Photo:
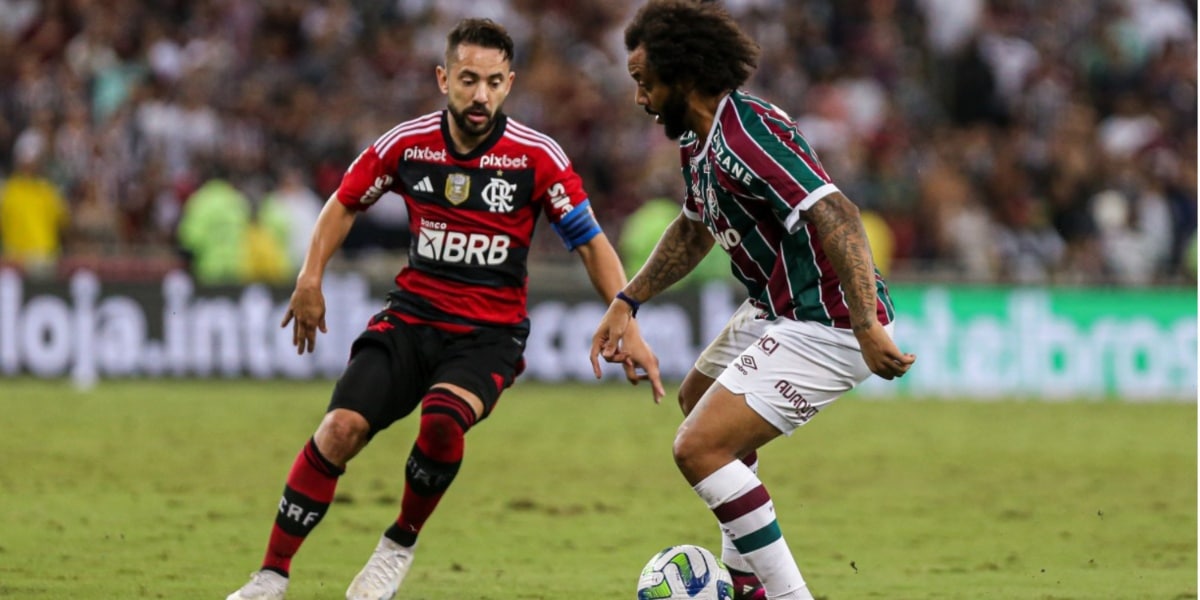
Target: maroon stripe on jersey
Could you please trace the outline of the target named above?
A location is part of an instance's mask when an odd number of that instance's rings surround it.
[[[714,168],[718,183],[721,187],[738,195],[749,198],[753,198],[748,188],[739,180],[732,177],[718,165],[714,162]],[[742,206],[746,206],[743,202]]]
[[[832,264],[825,252],[822,245],[815,225],[809,223],[805,226],[808,234],[809,242],[817,268],[821,273],[819,282],[821,302],[834,327],[845,328],[849,327],[849,312],[846,303],[844,293]]]
[[[766,126],[776,137],[780,141],[796,154],[808,165],[811,170],[827,183],[833,182],[820,163],[793,138],[793,130],[780,124],[782,117],[756,102],[746,102],[745,105],[750,107]]]
[[[793,304],[795,300],[792,295],[785,261],[776,260],[773,271],[767,282],[768,298],[776,314],[790,318],[795,308]]]
[[[722,131],[727,144],[733,154],[751,169],[755,175],[768,182],[776,180],[793,182],[796,187],[804,192],[805,196],[812,191],[804,186],[800,178],[790,172],[776,161],[744,127],[736,110],[728,109],[726,114],[722,116]],[[823,171],[814,171],[828,184],[827,177]],[[780,196],[787,200],[785,190],[775,190]],[[804,198],[796,198],[797,205]],[[805,156],[801,148],[799,155]]]
[[[889,317],[887,307],[877,291],[876,294],[876,308],[877,318],[882,325],[886,325],[891,323],[891,318]],[[877,290],[881,284],[886,295],[887,291],[887,284],[879,273],[876,273],[875,279]]]
[[[760,484],[745,494],[731,501],[713,508],[713,512],[721,523],[728,523],[760,508],[770,502],[770,498],[764,486]]]

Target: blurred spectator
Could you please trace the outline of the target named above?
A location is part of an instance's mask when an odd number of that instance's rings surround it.
[[[15,170],[0,188],[0,246],[5,260],[17,263],[30,275],[43,277],[52,274],[61,249],[61,237],[68,224],[66,204],[57,187],[42,172],[49,145],[45,131],[27,130],[18,137],[15,147]]]
[[[798,123],[830,172],[864,210],[876,213],[891,231],[891,280],[949,276],[979,281],[1152,284],[1181,279],[1188,244],[1196,232],[1197,47],[1195,3],[1184,0],[806,0],[723,0],[763,47],[761,64],[748,89],[777,100]],[[454,0],[233,2],[227,0],[78,2],[0,0],[0,73],[0,177],[16,171],[16,137],[29,129],[43,131],[49,146],[42,174],[58,185],[71,211],[84,217],[64,252],[105,251],[136,257],[167,254],[180,244],[185,200],[203,180],[203,166],[214,162],[238,182],[263,178],[286,162],[322,200],[335,189],[354,152],[401,115],[441,109],[445,99],[424,82],[442,60],[440,32],[463,16],[488,16],[503,22],[524,50],[513,59],[522,90],[509,99],[511,112],[561,141],[587,185],[599,218],[611,230],[636,229],[623,223],[646,197],[679,197],[679,181],[647,166],[678,159],[673,144],[643,127],[646,117],[634,104],[621,40],[623,25],[641,0]],[[403,205],[395,198],[356,225],[345,247],[349,258],[383,251],[400,258],[409,235]],[[1123,198],[1125,218],[1098,222],[1119,214],[1110,201],[1098,212],[1095,199],[1109,190]],[[1137,269],[1112,252],[1137,238]],[[560,253],[535,251],[534,260],[564,260]],[[288,233],[291,257],[304,236]],[[261,222],[276,228],[268,201]],[[536,236],[534,246],[557,244],[552,236]]]
[[[236,283],[243,276],[246,233],[251,217],[250,203],[242,191],[222,177],[212,177],[187,198],[179,223],[178,238],[182,250],[187,253],[192,274],[199,282],[207,284]]]
[[[264,215],[261,210],[252,212],[250,221],[246,224],[241,245],[242,259],[240,265],[241,269],[240,278],[243,283],[260,283],[285,284],[292,273],[287,253],[287,245],[286,232],[277,227],[283,223],[270,223],[263,220]]]
[[[310,244],[312,232],[323,205],[322,200],[307,185],[302,172],[294,166],[283,167],[278,184],[264,199],[259,212],[259,219],[280,241],[285,250],[286,271],[293,275],[298,273]]]
[[[871,249],[876,268],[886,277],[890,274],[895,244],[894,236],[888,224],[877,212],[870,210],[862,210],[860,214]]]

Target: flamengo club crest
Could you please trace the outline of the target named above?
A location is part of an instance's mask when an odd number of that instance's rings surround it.
[[[452,173],[447,179],[445,187],[445,195],[448,201],[456,205],[460,204],[469,198],[470,188],[470,177],[463,173]]]
[[[517,185],[508,182],[501,178],[493,177],[485,188],[481,191],[482,197],[489,207],[490,212],[508,213],[513,210],[512,200]]]

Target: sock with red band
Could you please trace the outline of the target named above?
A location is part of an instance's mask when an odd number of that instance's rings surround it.
[[[464,450],[465,433],[476,421],[474,411],[464,400],[446,390],[433,389],[422,399],[422,411],[419,432],[406,466],[406,483],[401,505],[401,511],[395,523],[385,532],[385,536],[403,546],[413,546],[421,529],[454,479],[460,467]]]
[[[329,462],[320,452],[311,438],[296,458],[289,473],[269,540],[262,567],[287,576],[292,559],[308,534],[314,529],[323,517],[332,501],[338,478],[345,470]]]

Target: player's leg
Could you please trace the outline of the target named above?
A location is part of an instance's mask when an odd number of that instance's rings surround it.
[[[815,416],[823,408],[869,375],[852,333],[813,324],[784,321],[772,325],[756,343],[744,351],[738,363],[731,363],[681,426],[675,444],[676,461],[684,475],[711,508],[743,558],[760,577],[771,599],[807,599],[812,598],[778,525],[772,501],[760,479],[736,457],[782,434],[789,434]]]
[[[693,367],[682,381],[678,394],[679,406],[686,417],[703,395],[731,362],[738,358],[741,352],[757,340],[770,322],[761,318],[761,312],[747,299],[733,314],[723,329],[699,355]],[[764,597],[761,584],[724,530],[720,528],[721,544],[721,559],[729,569],[734,583],[735,600],[758,600]],[[740,458],[756,475],[758,471],[758,456],[755,450]]]
[[[405,337],[388,330],[366,331],[354,344],[350,361],[334,389],[326,414],[314,435],[304,444],[290,468],[260,571],[253,574],[250,582],[229,596],[227,600],[275,600],[283,597],[287,587],[291,562],[306,538],[321,521],[332,502],[337,483],[347,464],[367,443],[371,436],[401,416],[405,407],[396,400],[406,386],[394,374],[414,371],[397,357],[417,355],[412,349],[400,355],[396,348],[406,346]]]
[[[804,595],[780,596],[807,589],[776,521],[773,503],[766,489],[756,475],[739,457],[779,436],[782,432],[751,409],[742,396],[734,394],[717,382],[705,395],[680,427],[673,448],[675,459],[681,472],[712,511],[745,566],[759,577],[772,598],[812,598]]]
[[[329,410],[313,435],[300,450],[289,470],[263,559],[262,569],[253,574],[250,583],[228,596],[228,600],[271,600],[282,599],[287,586],[292,559],[307,537],[322,519],[333,500],[338,478],[346,471],[346,465],[366,444],[370,428],[364,415],[354,409],[337,407],[350,406],[383,406],[391,388],[391,360],[388,350],[376,343],[365,343],[357,349],[334,389]]]
[[[419,533],[454,480],[463,460],[466,433],[478,422],[490,414],[502,390],[510,385],[517,375],[523,346],[513,343],[514,336],[506,330],[502,335],[489,331],[478,332],[469,336],[449,337],[441,353],[442,359],[432,375],[433,383],[421,401],[421,418],[417,436],[406,465],[406,477],[400,512],[396,520],[382,536],[374,554],[350,586],[346,597],[351,600],[372,600],[391,597],[401,584],[411,565]]]

